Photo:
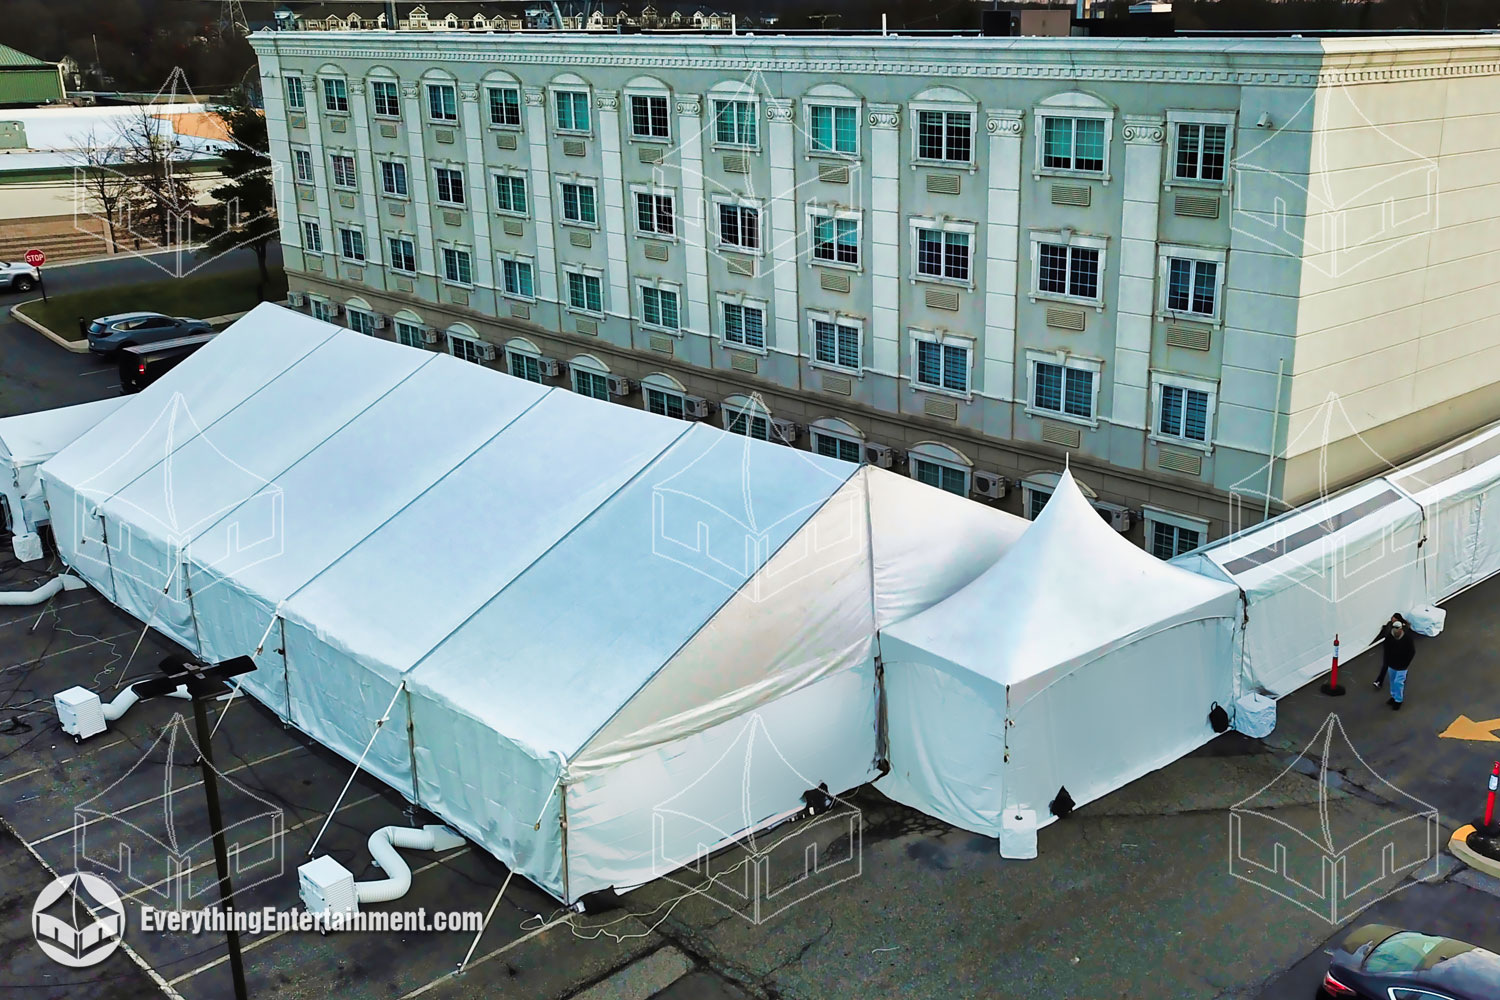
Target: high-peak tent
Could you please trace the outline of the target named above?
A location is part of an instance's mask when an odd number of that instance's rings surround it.
[[[1053,820],[1048,808],[1064,787],[1075,804],[1084,804],[1200,746],[1214,736],[1208,717],[1213,703],[1232,704],[1232,654],[1240,601],[1233,586],[1168,565],[1118,536],[1098,515],[1066,471],[1035,524],[988,570],[950,598],[883,631],[881,641],[888,709],[890,772],[876,785],[890,797],[973,832],[999,837],[1007,812],[1034,810],[1040,826]]]
[[[455,359],[376,340],[270,306],[260,306],[42,469],[52,507],[71,512],[58,536],[63,559],[114,601],[211,660],[259,652],[244,687],[284,718],[391,784],[560,898],[647,881],[801,805],[802,792],[824,781],[835,794],[868,781],[877,766],[874,640],[879,628],[944,598],[980,574],[1018,537],[1027,522],[891,474],[529,383]],[[765,776],[744,784],[702,780],[729,756],[769,743],[784,766],[740,770]]]

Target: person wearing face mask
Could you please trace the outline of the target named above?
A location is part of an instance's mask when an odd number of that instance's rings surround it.
[[[1404,700],[1407,671],[1414,656],[1414,642],[1408,625],[1400,614],[1394,614],[1374,640],[1382,644],[1382,667],[1373,687],[1378,689],[1383,685],[1388,671],[1391,679],[1391,695],[1387,703],[1395,710],[1399,710]]]

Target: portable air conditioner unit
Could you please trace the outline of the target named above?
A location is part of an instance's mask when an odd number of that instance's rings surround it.
[[[608,380],[610,394],[614,396],[623,397],[630,395],[635,389],[635,384],[630,379],[618,376],[609,376]]]
[[[432,345],[439,343],[440,333],[436,328],[428,328],[423,331],[423,340],[425,344]]]
[[[332,922],[358,913],[358,895],[353,874],[347,868],[325,854],[298,867],[299,894],[304,906],[309,913]]]
[[[1096,502],[1094,505],[1102,517],[1108,520],[1114,530],[1121,533],[1126,533],[1131,529],[1133,522],[1133,512],[1127,508],[1115,504],[1104,502]]]
[[[543,357],[538,359],[538,366],[541,376],[546,377],[558,377],[561,373],[561,365],[557,360]]]
[[[973,492],[975,496],[991,499],[1000,499],[1006,496],[1008,483],[1005,477],[995,473],[985,472],[975,472],[973,476]]]
[[[772,418],[773,433],[783,442],[790,444],[796,440],[801,429],[799,425],[791,421]]]
[[[388,326],[388,319],[385,315],[376,313],[373,317],[373,328],[377,330],[385,330]]]
[[[686,418],[698,420],[706,419],[710,416],[712,405],[708,400],[702,397],[690,396],[684,396],[684,414]]]
[[[872,466],[885,469],[893,468],[897,463],[897,452],[890,447],[882,444],[865,444],[866,463]]]
[[[495,361],[497,355],[494,345],[486,343],[479,346],[479,356],[482,361],[487,362]]]
[[[301,292],[292,291],[288,293],[288,305],[293,308],[304,308],[307,301],[305,295]]]
[[[75,686],[54,695],[54,703],[63,731],[79,741],[105,731],[107,727],[101,700],[97,694],[79,686]]]
[[[343,306],[337,303],[328,303],[327,307],[330,317],[338,317],[344,314],[344,310]]]

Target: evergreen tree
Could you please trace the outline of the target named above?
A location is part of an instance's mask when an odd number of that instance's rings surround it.
[[[267,266],[267,246],[279,237],[279,228],[275,213],[273,171],[268,152],[268,138],[265,118],[249,90],[241,89],[234,95],[233,103],[216,108],[233,140],[222,153],[221,173],[227,182],[211,191],[216,204],[210,220],[210,236],[204,248],[205,253],[217,255],[242,247],[255,253],[260,273],[259,295],[263,298],[270,277]]]

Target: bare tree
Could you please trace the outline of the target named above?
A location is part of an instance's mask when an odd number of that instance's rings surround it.
[[[74,149],[67,155],[74,168],[75,192],[75,218],[80,211],[104,220],[109,253],[118,250],[116,226],[129,189],[134,182],[132,177],[121,171],[122,152],[113,138],[102,140],[92,128],[86,135],[73,137]]]
[[[196,204],[194,194],[188,180],[187,162],[191,157],[191,150],[183,149],[177,142],[170,124],[153,113],[152,106],[143,105],[132,109],[116,126],[122,170],[134,181],[126,190],[122,207],[128,214],[133,235],[164,246],[181,246],[187,244]]]

